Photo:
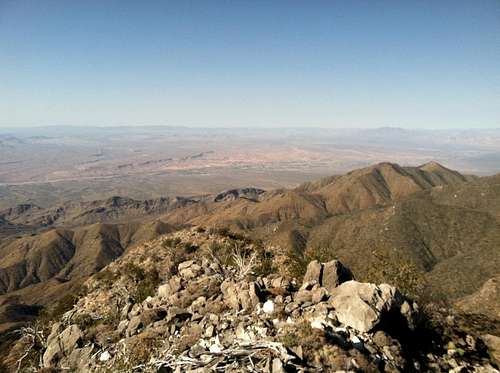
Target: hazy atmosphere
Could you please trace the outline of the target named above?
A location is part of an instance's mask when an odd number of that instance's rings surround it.
[[[369,127],[392,126],[408,128],[498,128],[500,115],[500,2],[493,0],[469,1],[293,1],[68,1],[0,0],[0,126],[70,125],[159,125],[215,127],[286,127],[291,126],[336,127]]]

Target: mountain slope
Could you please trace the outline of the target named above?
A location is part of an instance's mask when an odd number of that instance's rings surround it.
[[[174,209],[187,206],[195,202],[192,200],[180,197],[170,198],[161,198],[149,200],[136,200],[124,197],[113,197],[108,199],[88,202],[70,202],[52,208],[44,209],[28,204],[20,205],[0,212],[0,217],[9,222],[37,227],[64,226],[75,226],[91,224],[98,222],[106,222],[129,221],[141,217],[148,216],[154,216],[162,213],[166,213]]]
[[[416,167],[402,167],[392,164],[384,163],[342,175],[304,184],[294,189],[282,189],[265,192],[247,189],[224,192],[218,195],[187,199],[163,199],[151,201],[138,201],[122,198],[78,204],[66,204],[62,207],[46,210],[27,205],[4,211],[2,216],[17,222],[37,224],[51,221],[57,228],[29,237],[5,240],[0,245],[0,295],[0,303],[17,304],[43,304],[60,296],[84,279],[123,254],[128,248],[184,225],[196,225],[208,228],[225,227],[275,246],[276,265],[286,271],[296,262],[318,257],[325,260],[338,257],[349,266],[363,279],[371,280],[373,275],[382,276],[376,281],[393,281],[393,277],[377,274],[380,254],[395,272],[400,266],[411,265],[428,283],[428,290],[438,294],[444,293],[451,302],[477,291],[484,282],[500,273],[500,226],[500,175],[486,178],[467,177],[434,163]],[[98,220],[127,222],[76,226]]]
[[[76,278],[84,278],[94,273],[122,254],[130,246],[143,241],[148,240],[172,230],[169,225],[159,222],[154,222],[146,224],[96,224],[72,230],[66,229],[56,229],[31,237],[25,237],[12,241],[0,246],[0,295],[38,283],[45,282],[55,277],[63,282]]]
[[[455,365],[468,372],[494,372],[495,358],[487,355],[496,349],[484,347],[492,337],[483,337],[481,330],[462,328],[454,313],[427,314],[432,320],[432,328],[418,321],[423,316],[416,303],[391,285],[359,282],[353,279],[353,273],[339,261],[309,263],[302,283],[265,264],[268,252],[264,246],[256,257],[256,243],[197,228],[179,231],[135,247],[85,282],[85,293],[61,310],[59,303],[50,310],[33,331],[27,329],[20,339],[0,346],[0,362],[12,370],[30,371],[121,372],[209,372],[336,372],[341,371],[364,372],[410,372],[451,371]],[[225,261],[235,255],[239,261]]]
[[[483,178],[465,176],[432,162],[418,167],[402,167],[387,163],[380,164],[343,175],[305,184],[293,190],[279,190],[262,194],[258,201],[240,200],[208,205],[202,211],[193,206],[173,211],[163,217],[166,221],[208,226],[228,226],[233,229],[295,251],[299,255],[318,255],[326,259],[337,256],[361,275],[370,274],[370,267],[377,264],[374,252],[378,252],[395,261],[395,268],[403,262],[415,266],[428,280],[433,291],[446,294],[452,300],[476,291],[482,283],[497,274],[500,267],[500,230],[498,218],[500,214],[500,176]]]
[[[315,191],[325,199],[327,208],[330,213],[344,213],[358,209],[363,209],[386,204],[400,199],[413,193],[437,186],[448,185],[455,185],[466,182],[468,178],[435,163],[431,163],[418,167],[401,167],[395,164],[387,163],[382,163],[363,169],[357,170],[335,179],[330,183]]]

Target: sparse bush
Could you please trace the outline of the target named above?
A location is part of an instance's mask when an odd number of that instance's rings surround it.
[[[392,257],[375,250],[372,254],[373,261],[368,268],[362,279],[365,281],[376,283],[388,283],[396,287],[406,296],[417,301],[422,305],[431,302],[433,297],[429,288],[428,283],[423,274],[413,263],[399,255],[395,255]]]
[[[286,328],[284,333],[280,339],[285,347],[290,348],[301,345],[313,350],[319,348],[325,342],[319,338],[321,334],[315,333],[315,330],[311,327],[310,323],[304,321],[300,323],[290,326]]]
[[[96,324],[97,320],[93,319],[89,314],[80,314],[72,319],[73,323],[79,326],[80,330],[84,330]]]
[[[78,286],[72,291],[68,293],[58,300],[53,306],[49,306],[43,309],[38,316],[37,321],[40,325],[46,326],[49,322],[60,318],[63,314],[72,309],[79,299],[87,294],[87,290],[85,286]]]
[[[235,245],[233,248],[232,258],[233,266],[237,271],[237,279],[243,279],[248,275],[253,272],[256,267],[257,257],[257,251],[250,251],[246,250],[239,245]]]
[[[273,261],[274,257],[273,253],[265,250],[262,246],[258,245],[256,250],[257,252],[257,264],[255,268],[255,274],[258,276],[267,276],[271,274],[276,272],[276,268],[274,266]]]
[[[250,240],[248,238],[243,235],[239,233],[233,232],[227,227],[213,227],[208,230],[209,234],[213,234],[229,238],[234,240],[238,240],[242,241],[249,244]]]
[[[131,291],[131,296],[135,303],[140,303],[146,299],[149,296],[153,295],[160,282],[160,278],[157,269],[152,269],[146,272],[144,269],[132,263],[127,263],[124,268],[125,275],[132,279],[136,285],[135,289]]]
[[[295,250],[289,250],[288,255],[288,271],[290,275],[300,281],[301,281],[305,274],[309,263],[314,260],[318,260],[320,262],[327,262],[336,258],[331,252],[331,250],[330,250],[317,247],[313,248],[309,248],[302,252],[298,252]]]
[[[169,248],[173,247],[173,239],[171,238],[167,238],[165,239],[161,242],[161,246],[166,249]]]
[[[118,275],[107,268],[104,268],[104,269],[97,273],[94,277],[94,278],[107,288],[109,288],[113,285],[116,280],[118,276]]]
[[[191,254],[197,251],[199,247],[196,245],[190,242],[184,242],[182,245],[182,249],[184,250],[186,254]]]

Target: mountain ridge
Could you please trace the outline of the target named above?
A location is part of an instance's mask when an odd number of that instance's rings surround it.
[[[36,304],[40,288],[57,298],[59,294],[51,288],[69,288],[117,258],[133,246],[185,226],[200,226],[206,229],[229,229],[275,246],[279,257],[283,257],[287,267],[316,256],[328,259],[339,258],[367,280],[371,280],[371,268],[377,265],[376,254],[385,256],[395,267],[411,264],[425,277],[434,293],[446,292],[451,302],[476,292],[483,283],[498,274],[500,259],[495,245],[500,243],[499,227],[500,207],[500,176],[484,178],[464,176],[437,164],[430,163],[417,167],[402,167],[388,162],[347,173],[304,184],[292,189],[279,189],[265,192],[251,189],[231,190],[216,195],[177,200],[173,198],[144,202],[117,197],[103,201],[85,202],[86,211],[74,209],[55,220],[53,226],[39,227],[42,231],[34,236],[7,237],[0,245],[0,304],[12,295],[17,297],[14,303]],[[0,216],[17,216],[13,221],[32,223],[45,214],[45,210],[24,205]],[[105,222],[90,225],[79,222],[94,222],[101,219]],[[472,277],[467,275],[471,268],[476,268]]]

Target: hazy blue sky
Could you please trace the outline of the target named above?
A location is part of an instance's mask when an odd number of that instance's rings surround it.
[[[301,126],[362,127],[395,126],[419,128],[500,127],[500,0],[494,0],[302,1],[203,1],[0,0],[0,125],[130,125],[153,124],[207,126]]]

